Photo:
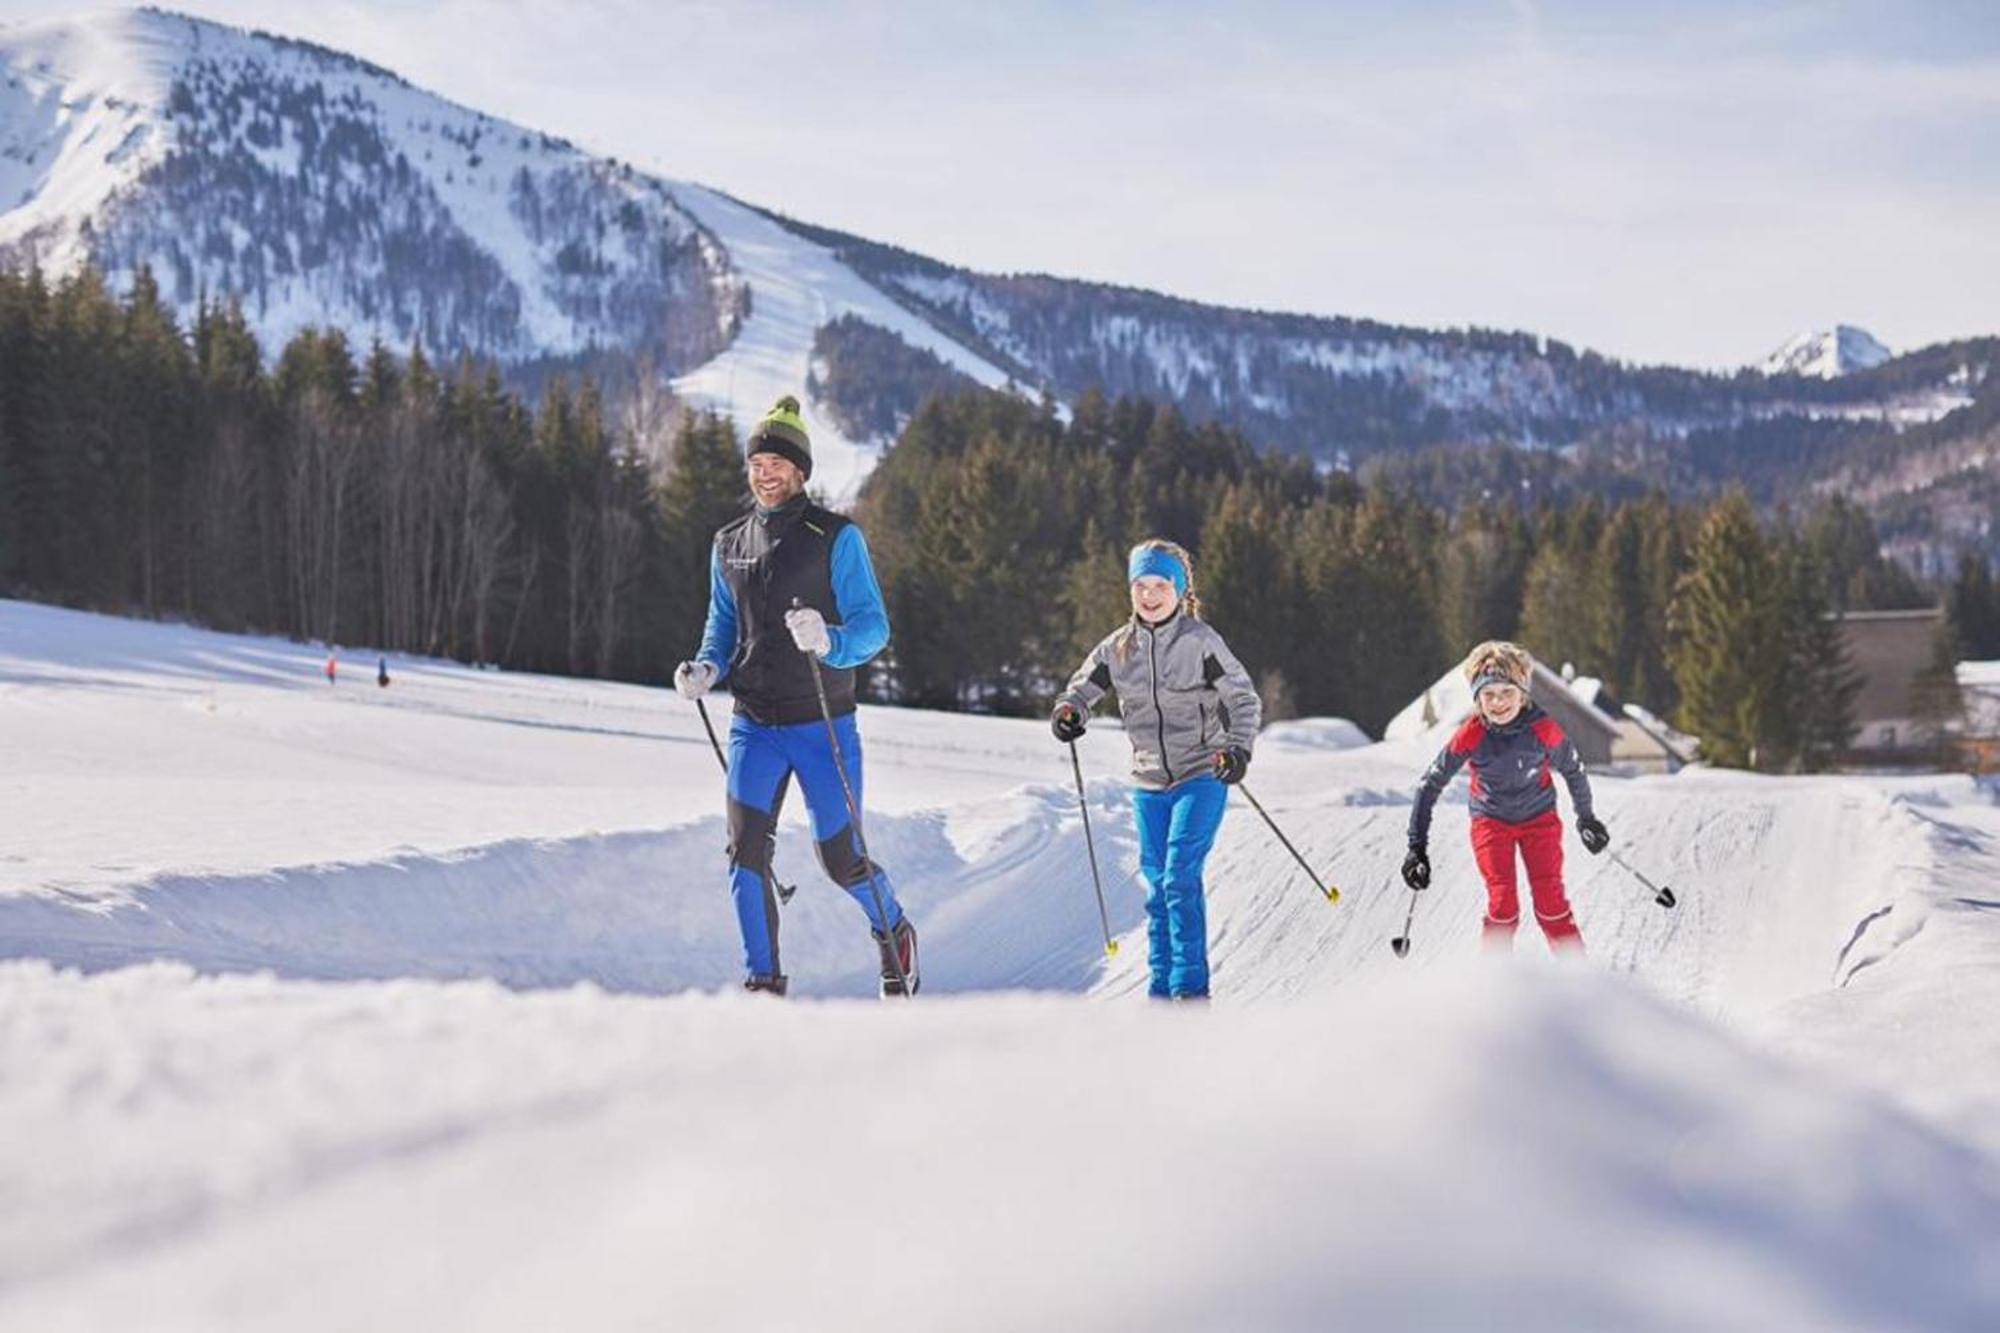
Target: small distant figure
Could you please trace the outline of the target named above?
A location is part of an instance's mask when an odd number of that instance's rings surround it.
[[[336,683],[338,665],[336,652],[330,651],[324,665],[324,675],[331,686]]]
[[[385,688],[390,684],[390,677],[386,662],[386,655],[378,660],[378,672],[377,679],[378,687]]]

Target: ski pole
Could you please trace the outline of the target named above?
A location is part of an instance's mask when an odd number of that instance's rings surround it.
[[[1654,899],[1662,908],[1671,909],[1676,906],[1677,898],[1670,888],[1656,885],[1644,874],[1624,860],[1618,852],[1613,851],[1610,856],[1611,860],[1634,877],[1648,889],[1654,892]]]
[[[1416,890],[1412,889],[1404,926],[1401,934],[1391,940],[1391,949],[1398,958],[1406,956],[1411,946],[1411,928],[1416,904],[1420,895]]]
[[[820,709],[829,739],[830,748],[864,867],[877,918],[881,920],[888,945],[887,951],[901,991],[906,999],[914,998],[894,936],[893,924],[888,921],[885,904],[876,879],[876,867],[867,849],[861,816],[840,748],[817,655],[805,652],[814,683]],[[792,603],[794,609],[803,608],[803,599],[795,597]]]
[[[1238,782],[1237,787],[1251,803],[1280,842],[1298,863],[1309,879],[1325,897],[1330,904],[1336,903],[1340,896],[1339,890],[1322,882],[1308,863],[1265,810],[1245,784]]]
[[[726,779],[728,774],[728,764],[709,715],[704,699],[698,697],[695,701],[706,732]],[[771,876],[780,904],[789,904],[796,890],[796,886],[783,883],[773,866]],[[774,827],[770,837],[775,851],[775,818]]]
[[[1072,739],[1067,743],[1071,754],[1093,881],[1104,937],[1106,955],[1115,955],[1119,947],[1110,932],[1107,909],[1091,831],[1084,785],[1076,743]]]

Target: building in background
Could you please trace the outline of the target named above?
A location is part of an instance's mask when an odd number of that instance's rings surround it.
[[[1849,757],[1864,762],[1891,762],[1931,758],[1935,753],[1935,738],[1920,716],[1913,689],[1930,659],[1934,638],[1942,630],[1944,613],[1940,607],[1915,610],[1851,611],[1837,615],[1851,666],[1862,681],[1853,712],[1856,730],[1849,745]]]

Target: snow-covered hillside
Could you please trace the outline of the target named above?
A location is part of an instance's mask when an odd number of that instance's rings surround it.
[[[675,201],[664,182],[416,89],[387,71],[336,52],[153,10],[107,12],[0,29],[0,68],[5,74],[0,156],[0,255],[66,273],[89,258],[122,284],[145,263],[185,322],[202,296],[236,295],[269,354],[308,324],[342,328],[359,350],[377,336],[399,349],[418,339],[438,353],[470,352],[505,362],[570,357],[610,347],[690,365],[727,345],[746,299],[725,253]]]
[[[1891,359],[1894,354],[1865,330],[1841,323],[1831,330],[1815,330],[1798,333],[1759,364],[1758,369],[1768,375],[1793,375],[1829,379],[1878,366]]]
[[[1714,772],[1597,783],[1619,850],[1681,894],[1670,915],[1612,865],[1569,848],[1589,964],[1564,969],[1528,939],[1514,966],[1480,966],[1462,797],[1447,798],[1407,961],[1387,949],[1411,900],[1396,878],[1410,781],[1435,737],[1349,749],[1338,725],[1294,726],[1260,746],[1250,785],[1344,897],[1328,907],[1244,804],[1232,808],[1210,869],[1217,1003],[1205,1013],[1147,1005],[1121,735],[1100,724],[1082,746],[1119,955],[1104,956],[1065,756],[1039,723],[864,709],[871,839],[924,933],[926,994],[907,1006],[870,999],[874,952],[854,907],[821,881],[796,810],[780,841],[778,869],[802,886],[783,920],[793,1001],[737,994],[717,771],[693,710],[667,692],[393,660],[386,691],[360,656],[329,686],[310,647],[0,603],[0,994],[0,1328],[880,1328],[885,1306],[926,1327],[1969,1329],[1992,1327],[2000,1300],[2000,807],[1966,777],[1766,779]]]

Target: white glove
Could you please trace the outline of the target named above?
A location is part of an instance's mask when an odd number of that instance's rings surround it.
[[[832,644],[829,630],[820,612],[811,608],[796,608],[786,613],[785,620],[795,643],[801,651],[823,657],[831,650]]]
[[[714,684],[717,674],[715,666],[707,661],[684,661],[676,668],[673,679],[675,687],[682,697],[691,700],[704,696]]]

